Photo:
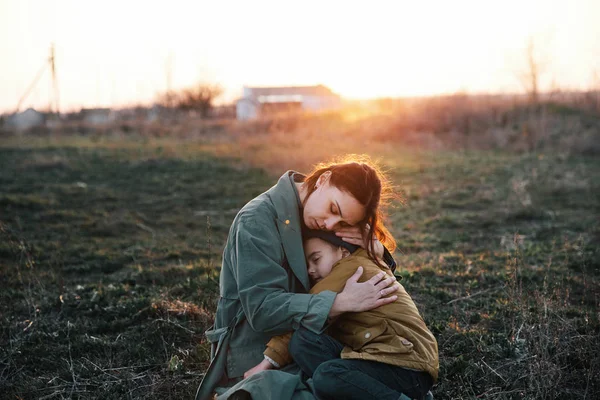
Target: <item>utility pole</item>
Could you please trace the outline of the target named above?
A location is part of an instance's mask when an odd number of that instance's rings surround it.
[[[55,110],[59,114],[58,91],[58,85],[56,73],[55,54],[54,48],[54,44],[52,43],[50,51],[50,56],[44,63],[42,67],[38,72],[34,78],[32,82],[25,92],[19,100],[15,110],[17,114],[22,104],[27,97],[40,80],[47,67],[50,66],[52,75],[52,80],[54,96]],[[52,101],[50,101],[50,111],[52,111]]]
[[[59,91],[57,78],[55,58],[55,48],[54,43],[51,44],[50,57],[49,61],[50,63],[52,76],[52,80],[54,96],[54,106],[55,106],[54,110],[58,116],[60,114],[59,99]]]
[[[166,79],[166,87],[167,93],[170,93],[172,89],[172,80],[173,58],[173,53],[174,52],[170,51],[167,59],[165,67]]]

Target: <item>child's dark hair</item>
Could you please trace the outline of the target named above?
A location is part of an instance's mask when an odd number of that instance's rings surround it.
[[[330,244],[335,247],[342,247],[348,250],[351,254],[358,250],[359,246],[343,241],[341,237],[338,236],[334,233],[329,231],[319,230],[315,230],[306,228],[302,230],[303,243],[312,238],[317,238],[322,240]]]

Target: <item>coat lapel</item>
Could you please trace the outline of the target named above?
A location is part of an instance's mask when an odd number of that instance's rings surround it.
[[[285,253],[289,264],[292,270],[303,286],[307,293],[309,291],[310,287],[306,263],[305,260],[300,229],[294,229],[290,227],[291,223],[287,224],[283,221],[278,221],[279,229]]]
[[[277,213],[277,225],[286,257],[292,271],[301,283],[307,292],[310,288],[309,279],[304,255],[301,231],[301,225],[298,201],[293,184],[292,177],[293,171],[288,171],[281,177],[276,185],[267,192],[272,201]]]

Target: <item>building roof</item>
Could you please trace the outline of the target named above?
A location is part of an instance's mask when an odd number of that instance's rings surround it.
[[[111,108],[82,108],[80,111],[81,114],[108,114],[112,112]]]
[[[338,96],[329,89],[329,88],[323,85],[318,85],[316,86],[299,86],[277,87],[247,87],[246,89],[250,90],[253,97],[282,96],[290,97],[295,96]]]

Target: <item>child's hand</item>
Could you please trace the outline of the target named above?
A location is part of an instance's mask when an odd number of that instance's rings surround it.
[[[255,366],[244,373],[244,379],[245,379],[259,372],[271,369],[275,368],[274,367],[270,362],[265,359],[263,359],[260,363]]]

